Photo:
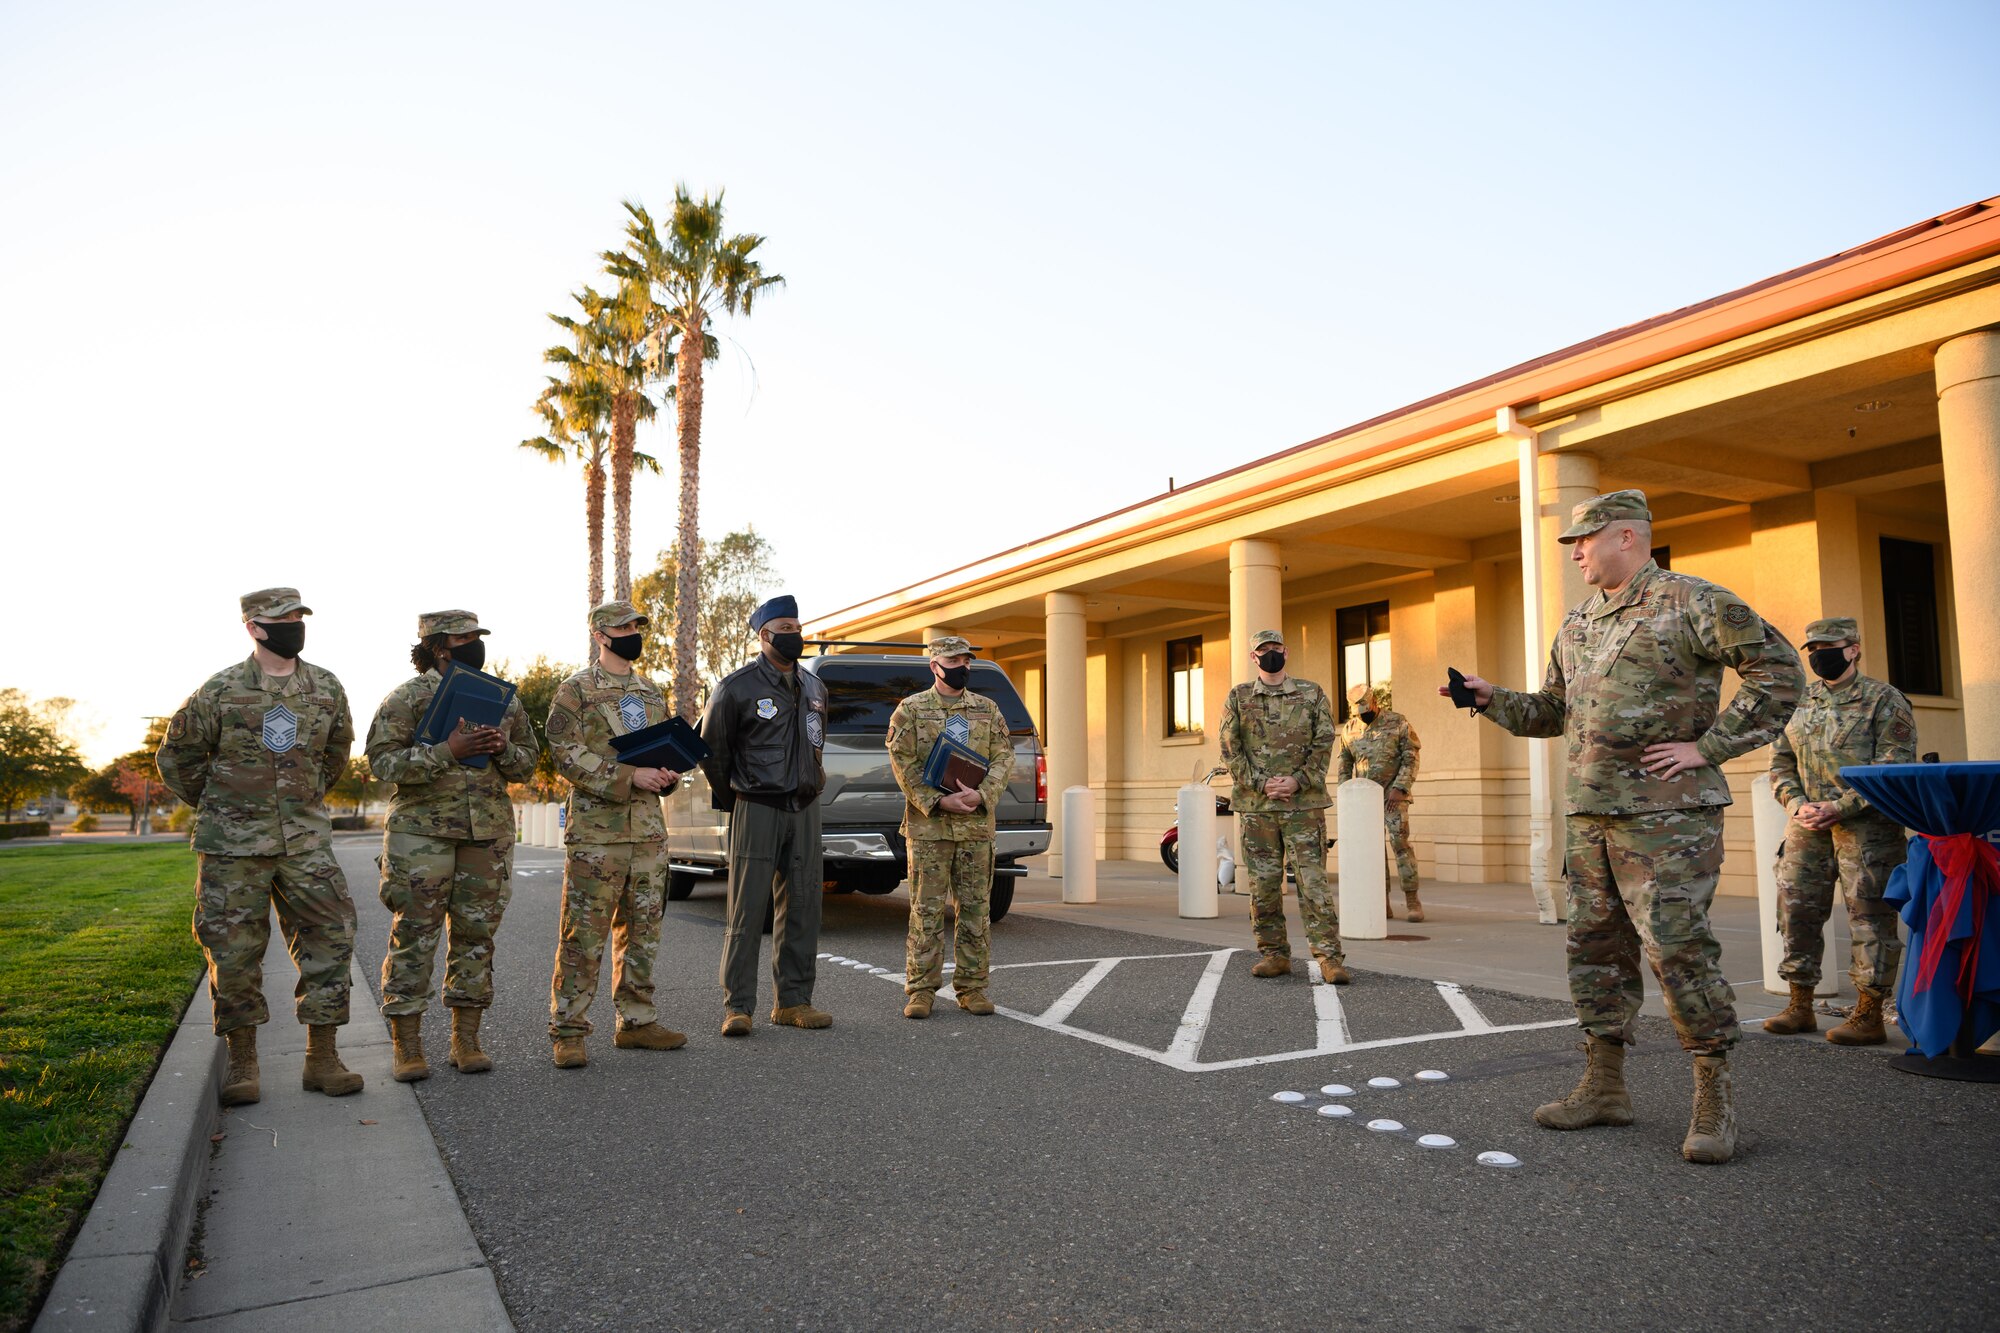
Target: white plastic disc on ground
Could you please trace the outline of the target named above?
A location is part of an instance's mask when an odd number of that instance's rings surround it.
[[[821,955],[821,957],[836,964],[844,964],[848,961],[845,957],[832,955]]]
[[[1515,1167],[1520,1165],[1519,1159],[1508,1153],[1500,1151],[1489,1151],[1478,1154],[1476,1159],[1479,1164],[1488,1166],[1503,1167]]]
[[[1416,1073],[1415,1077],[1420,1081],[1433,1082],[1446,1081],[1449,1076],[1444,1071],[1436,1070],[1421,1070]]]
[[[1297,1091],[1285,1090],[1272,1094],[1271,1100],[1286,1103],[1296,1103],[1305,1101],[1305,1094]]]
[[[888,975],[888,969],[877,967],[871,967],[870,970],[871,975]]]
[[[1353,1108],[1347,1105],[1339,1103],[1332,1103],[1317,1107],[1317,1114],[1324,1117],[1333,1118],[1342,1118],[1352,1116],[1354,1112]]]
[[[1389,1089],[1401,1086],[1400,1080],[1384,1076],[1368,1079],[1368,1087],[1382,1089]]]
[[[1426,1134],[1419,1137],[1418,1142],[1423,1147],[1441,1149],[1456,1147],[1456,1141],[1448,1136],[1440,1134]]]
[[[1367,1129],[1378,1132],[1397,1132],[1404,1129],[1404,1125],[1399,1121],[1384,1118],[1368,1121]]]
[[[1353,1095],[1353,1089],[1347,1085],[1334,1083],[1322,1086],[1320,1090],[1324,1095],[1338,1097]]]
[[[832,959],[832,955],[823,952],[817,954],[816,958],[820,960],[826,960],[830,961]]]

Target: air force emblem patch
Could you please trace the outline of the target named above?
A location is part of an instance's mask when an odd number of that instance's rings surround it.
[[[647,724],[647,712],[644,699],[637,694],[627,694],[621,697],[618,707],[620,717],[628,732],[643,729]]]
[[[770,698],[764,698],[756,701],[756,708],[757,714],[761,719],[769,720],[775,717],[778,711],[775,700]]]
[[[960,744],[969,744],[971,732],[970,724],[962,714],[955,714],[947,722],[944,729],[944,737]]]
[[[265,748],[276,755],[290,751],[297,744],[298,722],[297,716],[283,703],[271,708],[265,713],[262,726],[262,742]]]

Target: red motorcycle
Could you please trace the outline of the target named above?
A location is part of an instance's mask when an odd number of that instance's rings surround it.
[[[1160,852],[1163,862],[1169,870],[1178,873],[1178,846],[1179,838],[1178,817],[1162,836],[1160,842]],[[1230,816],[1233,812],[1227,796],[1219,794],[1215,797],[1215,811],[1218,817]],[[1214,779],[1226,773],[1226,767],[1218,765],[1198,780],[1205,787],[1213,784]]]

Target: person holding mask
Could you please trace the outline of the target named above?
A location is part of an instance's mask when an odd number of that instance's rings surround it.
[[[1408,821],[1410,797],[1418,771],[1420,740],[1404,716],[1383,706],[1382,691],[1360,683],[1347,692],[1350,715],[1339,736],[1338,780],[1343,783],[1355,777],[1371,779],[1383,787],[1385,830],[1405,898],[1408,921],[1421,922],[1426,918],[1420,899],[1416,859],[1410,845]]]
[[[758,956],[766,913],[772,914],[773,1023],[808,1029],[829,1028],[832,1016],[812,1005],[823,883],[819,795],[826,782],[822,762],[827,706],[827,688],[812,674],[797,668],[804,646],[795,598],[779,595],[758,606],[748,622],[759,638],[760,655],[719,682],[700,720],[699,733],[711,752],[701,765],[710,782],[713,808],[730,813],[728,915],[719,978],[724,994],[723,1036],[749,1036],[756,1002]]]
[[[1694,1058],[1694,1104],[1682,1156],[1707,1165],[1731,1160],[1739,1133],[1727,1053],[1740,1039],[1733,992],[1719,967],[1720,948],[1708,915],[1722,863],[1723,808],[1732,802],[1720,764],[1774,740],[1790,718],[1804,683],[1797,655],[1785,638],[1732,592],[1700,579],[1659,569],[1650,557],[1651,517],[1643,492],[1623,489],[1578,504],[1560,537],[1595,593],[1564,617],[1539,692],[1514,691],[1468,675],[1475,710],[1516,736],[1568,738],[1566,845],[1568,981],[1586,1041],[1587,1072],[1568,1097],[1535,1109],[1536,1122],[1558,1131],[1633,1123],[1633,1108],[1624,1080],[1624,1056],[1643,997],[1642,952],[1654,973],[1682,1045]],[[1728,709],[1719,707],[1724,666],[1742,678]]]
[[[954,994],[959,1008],[975,1016],[996,1012],[986,993],[990,964],[990,908],[998,803],[1014,771],[1014,753],[1008,725],[997,703],[968,689],[974,654],[967,639],[947,634],[927,644],[933,687],[903,698],[891,716],[886,739],[892,771],[907,800],[901,827],[908,849],[911,907],[906,943],[906,1018],[927,1019],[942,981],[943,916],[948,898],[956,901]],[[946,736],[986,758],[991,767],[976,788],[962,784],[949,793],[925,784],[923,775],[934,746]]]
[[[357,914],[332,851],[324,794],[345,772],[355,735],[345,691],[331,672],[301,660],[308,608],[295,588],[275,586],[240,598],[242,620],[254,647],[247,661],[213,675],[174,713],[156,758],[164,783],[196,812],[192,846],[198,862],[194,933],[207,959],[214,1029],[228,1043],[228,1067],[219,1097],[223,1105],[254,1104],[261,1096],[255,1030],[269,1018],[261,976],[273,906],[299,976],[294,1012],[309,1034],[301,1086],[333,1097],[359,1092],[364,1079],[344,1066],[335,1047],[338,1028],[349,1021],[350,971]]]
[[[1252,885],[1251,915],[1259,960],[1250,968],[1253,977],[1272,978],[1290,974],[1291,959],[1282,894],[1287,861],[1296,881],[1299,910],[1322,980],[1335,985],[1350,984],[1339,933],[1338,910],[1325,874],[1325,810],[1331,803],[1326,781],[1337,733],[1328,695],[1316,684],[1288,676],[1286,646],[1279,630],[1263,630],[1253,636],[1251,653],[1255,677],[1230,689],[1219,728],[1221,757],[1232,778],[1231,804],[1238,817],[1244,864]]]
[[[393,915],[381,976],[382,1008],[393,1032],[393,1079],[410,1083],[430,1076],[420,1036],[441,933],[447,938],[443,999],[451,1017],[450,1064],[464,1074],[493,1068],[478,1039],[483,1013],[492,1004],[494,937],[509,900],[514,824],[507,784],[532,778],[540,749],[519,698],[511,699],[499,727],[449,728],[443,741],[419,743],[416,730],[452,663],[478,671],[485,663],[484,629],[473,612],[454,609],[421,614],[411,660],[419,673],[384,697],[369,730],[365,754],[376,779],[396,785],[385,827],[379,897]],[[467,762],[476,756],[489,757],[482,767]]]
[[[1836,881],[1843,887],[1852,938],[1852,976],[1859,998],[1847,1020],[1827,1033],[1827,1041],[1843,1045],[1882,1045],[1886,1040],[1882,1007],[1893,987],[1902,952],[1897,911],[1881,899],[1890,874],[1907,856],[1903,829],[1848,787],[1838,774],[1842,766],[1917,762],[1917,740],[1913,710],[1900,690],[1859,673],[1860,647],[1856,620],[1844,616],[1813,620],[1806,633],[1807,662],[1816,678],[1773,749],[1770,769],[1774,795],[1790,814],[1778,869],[1779,926],[1786,948],[1778,973],[1790,984],[1788,1009],[1764,1022],[1764,1031],[1784,1036],[1818,1029],[1812,999],[1821,977],[1825,927]]]
[[[620,1049],[673,1050],[685,1045],[686,1036],[657,1022],[653,974],[664,907],[667,838],[660,797],[681,779],[672,769],[621,765],[611,739],[666,720],[671,713],[665,693],[631,665],[641,654],[647,618],[622,599],[594,607],[588,619],[596,660],[564,681],[555,692],[545,732],[558,771],[570,786],[564,828],[565,858],[563,895],[552,985],[549,1028],[555,1066],[566,1069],[587,1065],[586,1039],[607,935],[615,941],[614,1002],[618,1018],[613,1044]]]

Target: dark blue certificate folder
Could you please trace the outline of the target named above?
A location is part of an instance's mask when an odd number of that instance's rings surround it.
[[[710,749],[690,724],[678,716],[671,716],[665,721],[610,739],[620,763],[636,767],[657,767],[680,773],[690,772],[710,754]]]
[[[462,722],[469,727],[500,727],[515,693],[513,685],[498,678],[454,663],[447,663],[443,679],[418,725],[416,737],[421,743],[436,744],[443,741]],[[460,763],[477,768],[488,768],[489,755],[479,754],[465,757]]]
[[[973,749],[945,736],[940,736],[934,744],[924,766],[923,781],[927,786],[949,793],[956,790],[958,784],[977,789],[991,767],[989,761]]]

